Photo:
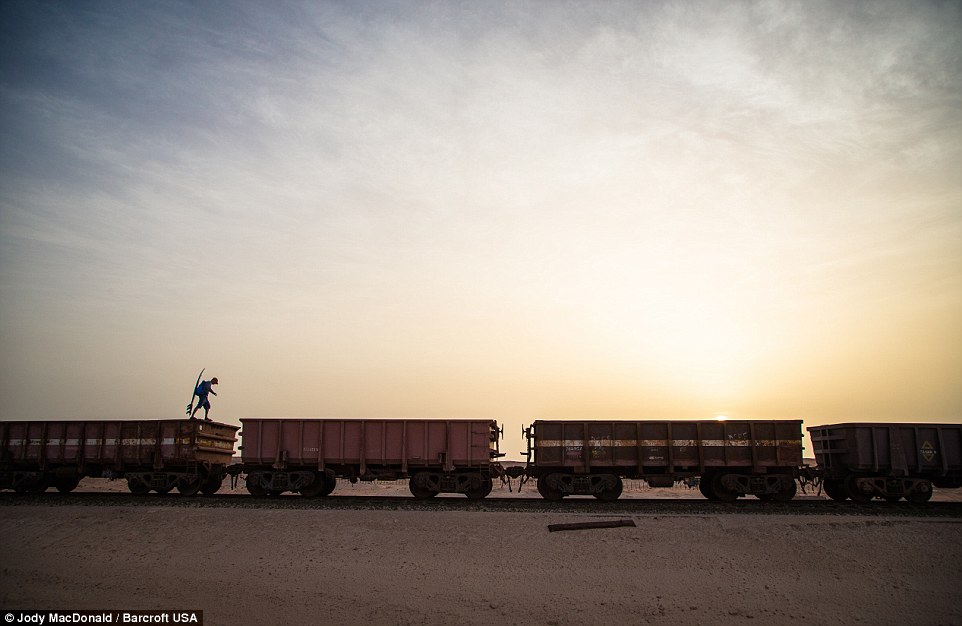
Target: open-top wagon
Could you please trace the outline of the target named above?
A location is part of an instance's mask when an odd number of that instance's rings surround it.
[[[20,493],[40,493],[52,486],[65,493],[75,489],[82,477],[126,478],[130,491],[140,494],[156,491],[164,494],[175,488],[182,494],[213,493],[219,489],[232,458],[237,427],[217,422],[181,419],[151,420],[20,421],[0,422],[0,489],[12,489]]]
[[[408,479],[411,492],[418,498],[429,498],[441,493],[463,493],[473,499],[485,498],[492,490],[492,479],[500,475],[500,466],[494,461],[500,454],[498,450],[499,430],[494,420],[358,419],[285,419],[243,418],[242,423],[242,471],[246,472],[247,489],[254,495],[276,495],[290,490],[305,496],[325,496],[335,489],[337,477],[357,481]]]
[[[559,500],[568,495],[592,495],[603,500],[615,500],[622,494],[623,478],[646,480],[653,487],[670,487],[675,481],[698,478],[701,492],[711,500],[732,501],[743,495],[752,494],[764,500],[790,500],[796,493],[796,479],[802,460],[801,420],[717,421],[552,421],[538,420],[525,430],[528,446],[527,476],[537,479],[538,492],[546,499]]]

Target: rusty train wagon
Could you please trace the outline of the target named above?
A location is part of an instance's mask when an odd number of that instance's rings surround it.
[[[842,501],[850,498],[857,502],[867,502],[877,497],[897,502],[901,497],[915,503],[927,502],[931,497],[933,485],[942,488],[962,488],[962,424],[902,423],[844,423],[809,427],[824,492],[834,500]]]
[[[494,459],[502,455],[498,451],[499,433],[496,422],[490,420],[274,419],[242,419],[242,469],[246,474],[247,488],[252,495],[276,495],[289,490],[309,497],[329,495],[335,489],[337,477],[357,481],[409,479],[410,490],[416,498],[429,498],[441,493],[464,493],[468,498],[479,499],[486,497],[492,489],[492,478],[499,476],[502,471]]]
[[[763,500],[787,501],[794,497],[799,466],[802,462],[801,420],[781,421],[539,421],[524,431],[528,441],[527,476],[536,478],[539,493],[547,500],[559,500],[568,495],[592,495],[601,500],[615,500],[622,494],[623,478],[644,479],[653,487],[668,487],[678,480],[700,477],[700,490],[710,500],[733,501],[743,495],[752,494]]]
[[[182,494],[213,493],[219,489],[232,457],[238,427],[216,422],[176,419],[171,420],[101,421],[24,421],[0,422],[0,489],[12,489],[20,493],[42,493],[52,486],[64,493],[74,490],[82,477],[125,477],[131,492],[145,494],[152,490],[165,494],[175,488]]]

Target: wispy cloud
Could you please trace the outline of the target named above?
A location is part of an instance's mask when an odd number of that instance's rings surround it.
[[[959,3],[569,3],[193,4],[7,3],[3,3],[0,60],[0,174],[0,312],[9,368],[23,328],[65,329],[75,320],[108,320],[122,338],[146,331],[157,342],[182,333],[184,344],[203,343],[202,319],[230,319],[229,329],[211,341],[218,346],[248,337],[252,344],[290,349],[302,337],[342,348],[429,332],[422,343],[458,341],[457,327],[486,316],[516,329],[545,323],[546,342],[564,351],[563,334],[612,358],[658,360],[668,351],[683,352],[678,368],[693,367],[697,351],[679,337],[697,334],[710,352],[713,320],[740,341],[713,348],[728,359],[743,349],[762,312],[785,317],[772,336],[843,306],[841,329],[901,298],[958,311],[962,276],[962,187],[955,174],[962,144],[962,15]],[[258,337],[283,318],[270,340]]]

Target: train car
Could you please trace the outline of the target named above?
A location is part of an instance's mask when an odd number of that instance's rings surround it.
[[[927,502],[931,497],[933,485],[942,488],[962,488],[962,424],[902,423],[842,423],[809,427],[820,477],[825,493],[834,500],[842,501],[850,498],[857,502],[867,502],[876,497],[896,502],[903,497],[913,503]]]
[[[493,460],[502,455],[498,452],[499,432],[496,421],[490,420],[281,419],[246,418],[242,422],[242,471],[246,473],[247,488],[252,495],[275,495],[288,491],[311,497],[328,495],[335,489],[337,477],[354,481],[409,479],[410,490],[416,498],[429,498],[441,493],[462,493],[473,499],[485,498],[492,490],[492,478],[500,475],[500,466]]]
[[[527,476],[536,478],[539,493],[547,500],[559,500],[569,495],[592,495],[601,500],[615,500],[622,494],[623,478],[644,479],[653,487],[667,487],[679,480],[698,478],[702,494],[712,500],[733,501],[740,496],[752,494],[763,500],[789,501],[796,493],[796,480],[802,460],[801,420],[763,421],[550,421],[538,420],[525,430],[528,446]]]
[[[213,493],[219,489],[232,458],[238,427],[220,423],[176,418],[171,420],[79,421],[22,421],[0,422],[0,489],[12,489],[20,493],[42,493],[52,486],[64,493],[72,491],[84,476],[126,478],[130,491],[143,495],[152,490],[165,494],[175,488],[182,494]]]

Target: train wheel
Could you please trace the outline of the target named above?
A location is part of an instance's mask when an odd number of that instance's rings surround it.
[[[246,488],[251,495],[257,497],[263,497],[267,495],[267,489],[263,487],[256,481],[252,481],[248,478],[245,482],[246,484]]]
[[[833,500],[838,501],[844,501],[848,499],[848,493],[843,482],[839,480],[830,479],[826,479],[823,484],[823,492]]]
[[[712,478],[712,474],[706,473],[699,477],[699,484],[698,486],[699,490],[705,498],[711,501],[717,500],[711,490]]]
[[[329,474],[325,473],[324,476],[325,487],[321,495],[324,496],[330,495],[335,489],[337,485],[337,480],[336,476],[332,473]]]
[[[179,481],[176,486],[179,493],[185,496],[194,496],[199,492],[204,484],[204,481],[198,476],[192,479],[183,479]]]
[[[427,499],[435,497],[439,493],[432,489],[419,486],[417,482],[418,475],[412,476],[409,482],[409,488],[413,496],[418,499]]]
[[[873,495],[860,490],[857,485],[856,476],[850,475],[845,482],[845,486],[847,494],[854,502],[861,503],[867,503],[871,501],[873,497]]]
[[[128,488],[133,494],[138,495],[146,495],[150,492],[150,487],[142,481],[132,478],[128,478]]]
[[[204,481],[200,489],[201,493],[208,495],[212,495],[218,491],[222,485],[223,481],[223,478],[215,478],[217,479],[211,477]]]
[[[786,480],[779,491],[773,495],[772,500],[779,502],[787,502],[793,499],[797,492],[797,486],[794,479],[790,482]]]
[[[313,480],[309,485],[300,489],[299,492],[303,497],[316,497],[324,495],[327,495],[326,490],[328,486],[325,474],[317,472],[313,472]]]
[[[619,498],[623,491],[623,482],[620,477],[616,477],[616,482],[614,486],[593,495],[599,500],[609,502],[615,501]]]
[[[718,473],[712,477],[711,486],[711,490],[717,501],[726,502],[733,502],[738,499],[739,495],[737,492],[730,490],[723,485],[722,480],[726,474]]]
[[[68,493],[74,490],[79,484],[80,478],[74,475],[73,477],[61,478],[56,479],[54,485],[60,493]]]
[[[491,479],[484,479],[479,487],[467,490],[465,493],[468,499],[477,500],[483,499],[489,495],[492,490],[493,485]]]
[[[537,488],[539,493],[545,500],[552,501],[561,501],[564,497],[565,494],[559,489],[554,489],[549,486],[547,482],[547,476],[542,476],[537,479]]]
[[[923,491],[917,489],[908,494],[907,499],[910,503],[917,504],[921,504],[929,501],[932,496],[932,489],[930,485],[925,485],[927,488]]]

